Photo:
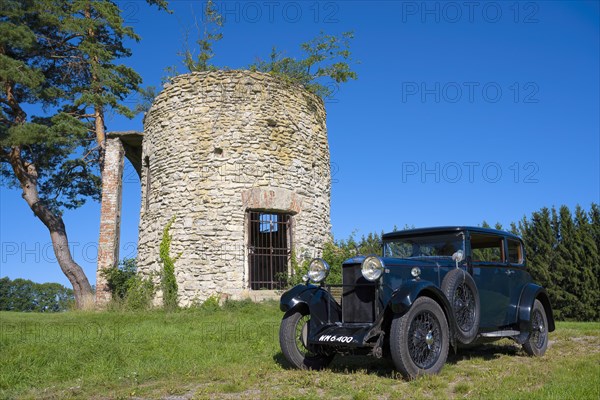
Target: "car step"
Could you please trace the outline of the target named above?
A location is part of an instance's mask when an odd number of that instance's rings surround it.
[[[518,336],[520,333],[520,331],[512,330],[504,330],[500,331],[496,331],[483,333],[480,335],[483,337],[509,337]]]

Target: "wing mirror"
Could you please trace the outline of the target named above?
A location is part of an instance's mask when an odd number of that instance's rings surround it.
[[[452,258],[455,262],[456,264],[456,268],[458,268],[458,264],[464,260],[464,254],[463,250],[459,250],[452,254]]]

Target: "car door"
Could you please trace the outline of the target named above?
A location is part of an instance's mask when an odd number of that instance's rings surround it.
[[[509,287],[509,292],[510,298],[507,310],[505,325],[516,323],[518,318],[518,306],[523,288],[527,283],[531,281],[531,277],[525,267],[525,260],[522,242],[515,238],[507,237],[505,240],[507,260],[506,269],[506,275],[509,277],[507,283]]]
[[[493,330],[506,325],[509,317],[511,298],[511,273],[506,262],[504,237],[496,235],[470,232],[470,260],[473,271],[473,276],[479,292],[481,312],[480,317],[480,328],[487,330]]]

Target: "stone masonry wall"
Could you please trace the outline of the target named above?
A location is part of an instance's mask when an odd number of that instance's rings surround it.
[[[298,258],[319,256],[330,231],[330,169],[325,110],[321,99],[300,87],[290,85],[267,74],[245,71],[220,71],[179,75],[156,98],[144,121],[142,184],[142,204],[138,253],[138,266],[143,273],[160,270],[159,247],[162,231],[170,218],[176,217],[170,232],[173,237],[171,255],[182,254],[175,264],[180,304],[185,306],[218,293],[239,297],[248,293],[247,243],[248,239],[247,210],[266,210],[293,213],[293,247]]]

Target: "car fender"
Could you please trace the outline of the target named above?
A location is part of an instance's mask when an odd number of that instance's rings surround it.
[[[330,322],[337,322],[341,321],[341,308],[329,292],[321,287],[309,284],[299,284],[287,291],[281,296],[280,303],[280,309],[285,313],[300,307],[304,307],[310,313],[311,319],[310,325],[314,328],[313,333],[321,325]]]
[[[283,293],[280,299],[280,309],[282,312],[286,312],[302,304],[308,305],[310,298],[314,295],[315,291],[320,289],[319,287],[314,285],[308,284],[298,284],[290,289]]]
[[[548,331],[551,332],[555,330],[555,324],[552,310],[548,295],[543,287],[533,283],[528,283],[523,289],[520,296],[518,311],[518,316],[519,330],[522,332],[529,332],[531,329],[531,311],[536,299],[540,300],[545,310],[548,323]]]
[[[450,338],[450,342],[455,348],[455,320],[451,305],[446,297],[443,293],[433,282],[414,279],[402,283],[401,287],[393,293],[388,304],[389,309],[395,314],[402,315],[407,312],[419,296],[427,296],[439,303],[445,315],[448,323]]]

